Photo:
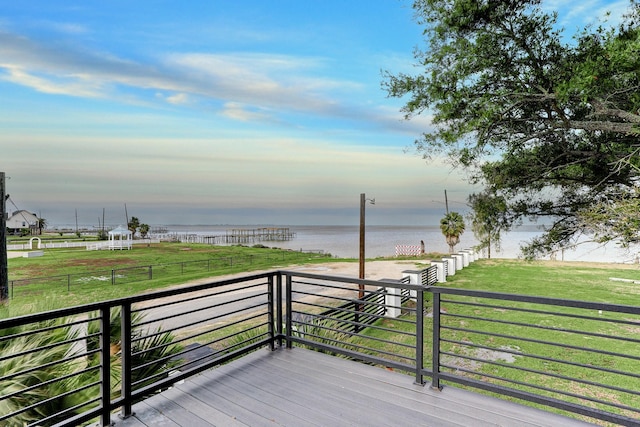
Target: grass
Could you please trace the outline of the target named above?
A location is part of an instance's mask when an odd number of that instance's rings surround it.
[[[159,243],[146,246],[137,246],[127,251],[88,251],[82,248],[66,249],[49,249],[44,251],[44,256],[35,258],[13,258],[8,260],[9,283],[11,299],[0,312],[0,318],[84,304],[134,295],[200,279],[222,275],[281,268],[298,263],[321,263],[333,259],[326,255],[305,253],[265,247],[260,245],[254,247],[236,246],[215,246],[199,244]],[[149,280],[150,265],[152,273]],[[115,276],[115,285],[111,280]]]
[[[525,303],[504,303],[500,301],[443,295],[442,308],[447,312],[468,317],[442,316],[442,325],[465,330],[445,329],[441,332],[445,338],[456,342],[443,343],[443,350],[455,356],[443,356],[443,361],[456,367],[447,371],[456,371],[458,366],[476,372],[461,374],[501,385],[501,380],[492,377],[507,378],[522,385],[504,384],[512,387],[554,396],[554,392],[538,391],[529,388],[533,384],[582,396],[640,408],[640,398],[626,393],[554,377],[547,374],[583,379],[630,390],[640,390],[640,379],[626,375],[592,369],[597,367],[622,372],[637,372],[637,361],[612,354],[599,354],[574,348],[581,347],[640,357],[640,347],[637,342],[618,340],[611,337],[637,339],[640,328],[640,316],[547,306]],[[638,305],[639,285],[628,282],[611,281],[611,277],[635,280],[640,278],[639,266],[583,263],[531,262],[512,260],[482,260],[448,278],[445,287],[469,289],[625,305]],[[491,362],[475,362],[466,357],[482,358],[483,347],[509,351]],[[513,310],[508,307],[576,314],[597,318],[593,320],[576,318],[552,314],[531,313]],[[596,403],[576,397],[559,397],[585,405],[611,410]],[[459,301],[497,305],[493,308],[458,304]],[[614,323],[610,320],[623,320],[637,323],[638,327]],[[550,360],[569,360],[583,366],[575,366]],[[490,322],[483,318],[516,323],[520,325]],[[622,414],[633,417],[638,413],[621,410]],[[559,332],[558,329],[582,331],[582,333]],[[543,343],[551,340],[561,344],[556,346]],[[527,337],[523,341],[515,337]]]

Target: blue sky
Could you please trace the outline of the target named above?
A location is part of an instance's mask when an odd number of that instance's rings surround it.
[[[7,174],[8,210],[25,209],[45,217],[51,225],[74,223],[77,211],[79,224],[97,225],[104,208],[107,226],[124,222],[124,210],[148,224],[276,224],[281,225],[358,224],[359,193],[376,198],[376,205],[367,209],[367,223],[381,225],[435,225],[444,212],[444,189],[449,194],[450,208],[462,211],[468,194],[472,192],[463,175],[437,159],[428,163],[412,150],[413,140],[430,125],[428,116],[402,121],[402,100],[387,98],[381,87],[381,71],[414,72],[412,51],[421,45],[421,29],[412,20],[411,2],[403,0],[299,1],[236,0],[148,1],[40,0],[21,2],[0,0],[0,170]],[[543,7],[560,12],[560,23],[572,31],[611,10],[615,19],[627,8],[628,0],[575,2],[546,0]]]

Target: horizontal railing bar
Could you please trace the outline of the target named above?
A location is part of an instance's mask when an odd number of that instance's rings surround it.
[[[370,293],[361,299],[347,298],[336,296],[330,296],[300,291],[292,291],[292,295],[300,295],[315,296],[336,301],[343,301],[351,305],[362,305],[366,307],[377,307],[378,309],[395,308],[400,308],[406,311],[415,313],[417,309],[400,305],[400,306],[377,302],[376,300],[383,298],[385,294],[383,293]],[[299,303],[319,307],[327,308],[328,310],[341,311],[349,310],[346,306],[347,304],[335,307],[305,302],[296,299],[295,303]]]
[[[410,337],[415,337],[415,333],[397,330],[392,329],[374,325],[375,324],[368,324],[346,319],[336,319],[332,317],[326,317],[322,315],[312,315],[316,318],[324,320],[328,320],[335,321],[339,323],[345,323],[351,326],[363,326],[363,328],[371,328],[377,330],[393,333]],[[294,320],[291,322],[298,324],[303,324],[313,326],[318,326],[317,324],[309,323],[302,320]],[[303,313],[301,312],[295,311],[294,313]]]
[[[455,357],[503,367],[505,368],[537,374],[542,376],[555,378],[603,388],[615,391],[623,392],[627,394],[640,396],[640,391],[636,391],[602,383],[595,382],[578,378],[570,377],[545,371],[513,365],[492,360],[478,358],[471,356],[448,352],[442,352],[440,353]],[[468,371],[481,375],[485,375],[485,373],[483,372]],[[490,349],[489,347],[479,346],[479,348]],[[528,354],[519,354],[522,356],[528,356]],[[497,349],[494,351],[503,351]]]
[[[91,355],[101,351],[98,349],[91,351],[74,355],[70,357],[63,359],[57,360],[36,366],[35,367],[0,377],[0,381],[4,381],[9,380],[17,376],[31,373],[39,370],[44,368],[48,368],[59,364],[65,361],[69,361]],[[19,354],[17,353],[13,355],[15,357]]]
[[[350,335],[359,335],[363,338],[373,341],[386,343],[396,345],[407,348],[415,349],[415,345],[405,344],[394,341],[368,336],[363,336],[358,333],[344,331],[344,330],[327,326],[299,321],[295,321],[294,324],[297,325],[304,325],[324,330],[330,330],[334,332],[339,332],[344,333]],[[373,327],[365,324],[358,324],[354,326],[361,326],[365,329],[369,328],[379,330],[384,330],[391,331],[391,330]],[[298,334],[311,334],[310,332],[302,331],[298,331]],[[411,335],[407,334],[406,335],[411,337],[415,337],[415,334]]]
[[[593,365],[589,365],[582,363],[569,362],[551,358],[544,356],[540,356],[532,354],[528,354],[527,356],[535,359],[561,363],[568,365],[595,370],[603,372],[608,372],[614,374],[622,374],[634,377],[640,378],[640,374],[633,374],[629,372],[619,371],[606,368],[600,368]],[[469,329],[462,329],[463,331],[471,333],[478,333],[484,335],[505,338],[511,338],[521,341],[537,342],[527,338],[519,337],[514,337],[502,334],[496,334],[485,332],[480,332]],[[556,344],[544,341],[538,341],[539,344],[546,344],[551,346],[572,348],[568,345]],[[523,353],[517,353],[510,350],[500,350],[506,353],[523,356]],[[478,347],[482,347],[480,344],[466,343],[466,345]],[[440,341],[445,342],[459,342],[457,341],[452,341],[444,338],[440,338]],[[598,350],[589,351],[589,352],[598,353]],[[449,327],[442,326],[441,328],[445,329]],[[579,350],[582,348],[578,347],[575,349]]]
[[[18,333],[10,335],[7,335],[0,337],[0,342],[7,341],[19,338],[33,335],[39,333],[46,332],[54,330],[87,323],[87,321],[92,319],[83,319],[75,321],[68,321],[61,324],[43,327],[36,329],[31,329]],[[29,324],[35,324],[43,322],[32,322]]]
[[[193,285],[187,288],[168,289],[151,292],[118,299],[104,301],[59,309],[0,320],[0,329],[4,329],[47,320],[51,320],[56,318],[73,316],[88,312],[101,310],[104,306],[109,308],[120,306],[127,304],[130,305],[141,302],[175,296],[207,289],[211,289],[228,285],[270,277],[278,274],[277,270],[235,278]]]
[[[295,304],[307,306],[311,307],[326,308],[331,308],[331,306],[326,306],[326,305],[310,303],[302,301],[295,301]],[[341,311],[347,313],[355,314],[364,312],[354,309],[350,310],[345,308],[346,309],[338,309]],[[397,318],[393,320],[399,323],[415,324],[416,323],[409,320]],[[387,318],[383,315],[379,315],[374,313],[364,313],[370,316],[377,317],[378,319],[382,319]],[[293,311],[297,313],[314,316],[321,316],[324,315],[320,313],[318,314],[308,313],[300,311]],[[335,319],[329,316],[328,315],[327,319]],[[356,303],[360,300],[355,300]]]
[[[0,401],[13,398],[18,395],[32,391],[55,383],[64,380],[87,373],[97,370],[101,367],[97,366],[93,366],[80,371],[74,372],[60,376],[55,378],[40,382],[24,388],[22,388],[12,393],[8,394],[4,394],[0,397]]]
[[[262,303],[232,311],[223,313],[222,314],[193,322],[181,325],[177,327],[165,329],[161,332],[172,332],[180,330],[203,323],[209,321],[225,317],[243,312],[252,309],[266,306],[268,304],[266,302],[262,302]],[[141,340],[145,338],[144,337],[135,338],[130,341],[133,343]],[[160,333],[159,331],[156,335]]]
[[[90,400],[86,402],[80,403],[72,407],[66,409],[43,419],[37,421],[36,424],[31,424],[28,426],[38,427],[42,425],[47,425],[48,421],[54,419],[61,415],[68,414],[72,414],[79,409],[92,404],[100,400],[96,398]],[[75,425],[73,424],[68,424],[66,419],[63,424],[70,425]]]
[[[144,322],[140,322],[137,326],[145,326],[149,324],[157,323],[162,321],[176,318],[181,317],[187,315],[210,310],[216,308],[230,305],[239,302],[266,296],[269,293],[263,292],[264,293],[255,294],[219,303],[212,304],[192,310],[186,311],[180,313],[157,318],[155,319]],[[266,300],[264,300],[262,304],[266,304]]]
[[[416,359],[413,357],[407,356],[378,349],[358,344],[350,343],[348,348],[356,349],[373,351],[376,353],[407,360],[413,361]],[[301,335],[308,336],[306,335],[316,338],[335,343],[339,343],[343,342],[337,339],[309,333],[305,333]],[[308,340],[312,342],[316,343],[318,341]],[[387,359],[380,359],[383,360],[389,360]]]
[[[354,310],[346,310],[345,308],[345,312],[351,313],[355,315],[359,315],[379,320],[388,318],[383,314],[379,314],[375,311],[369,312]],[[394,321],[397,321],[399,323],[415,324],[415,322],[412,322],[405,319],[394,318]],[[313,314],[296,311],[296,312],[320,317],[323,314],[313,315]],[[347,322],[347,319],[338,319],[341,321]],[[309,305],[314,306],[313,304],[300,303],[301,304]],[[332,319],[336,319],[329,316],[325,318]],[[297,300],[296,303],[299,303]]]
[[[564,343],[547,341],[511,335],[495,333],[484,331],[461,328],[445,325],[441,325],[441,329],[445,329],[462,332],[471,333],[487,336],[506,338],[521,341],[547,345],[552,346],[573,349],[593,353],[613,356],[633,360],[640,360],[640,356],[636,356],[627,354],[613,352],[605,350],[600,350],[592,348],[573,345]],[[557,331],[565,332],[561,328]],[[609,336],[603,336],[603,338],[609,338]],[[587,333],[580,335],[588,335]]]
[[[520,356],[526,356],[538,360],[543,360],[546,362],[552,362],[588,369],[595,371],[606,372],[611,374],[631,376],[633,377],[640,378],[640,374],[633,374],[629,372],[595,366],[582,363],[571,362],[559,359],[555,359],[551,357],[536,355],[538,354],[512,353],[512,354]],[[486,347],[476,344],[466,343],[464,344],[472,347],[485,348],[490,349],[490,347]],[[454,341],[443,338],[439,338],[441,342],[456,343],[463,342],[461,341]],[[499,350],[505,353],[512,352],[507,350]]]
[[[616,304],[589,302],[582,301],[525,295],[519,295],[502,293],[485,291],[469,290],[458,288],[430,287],[429,291],[433,293],[458,295],[510,301],[521,302],[534,303],[542,305],[548,305],[559,306],[597,310],[618,312],[623,313],[640,315],[640,306],[616,305]]]
[[[487,391],[524,400],[586,416],[597,418],[601,420],[628,426],[639,426],[640,424],[637,420],[621,415],[596,409],[549,397],[485,382],[476,380],[466,377],[458,376],[442,372],[438,374],[442,380],[449,381]]]
[[[640,343],[640,340],[626,337],[614,336],[592,332],[571,329],[552,327],[520,322],[507,321],[491,318],[486,318],[459,314],[443,313],[440,316],[444,316],[474,320],[486,321],[487,322],[505,324],[515,326],[520,326],[530,328],[553,331],[554,332],[562,332],[603,338],[635,343]],[[610,321],[610,323],[617,323],[614,321]],[[572,315],[571,318],[575,318]]]
[[[231,289],[221,291],[208,294],[194,296],[194,297],[170,301],[165,303],[157,304],[141,308],[135,309],[132,308],[132,313],[142,312],[154,309],[160,308],[187,303],[188,302],[214,297],[231,293],[236,292],[240,290],[245,290],[254,288],[259,287],[265,287],[267,284],[267,282],[261,282],[247,286],[239,287],[235,287]]]
[[[279,273],[285,276],[290,276],[292,279],[292,284],[301,283],[303,282],[299,280],[295,280],[296,277],[300,277],[309,279],[324,280],[332,282],[359,284],[376,287],[385,286],[410,290],[424,290],[424,286],[405,283],[403,283],[396,281],[382,280],[376,281],[368,279],[362,279],[340,276],[329,276],[310,273],[298,272],[293,272],[284,270],[286,271],[279,271]],[[311,283],[304,283],[311,285],[324,286],[323,284]]]
[[[473,371],[465,368],[442,364],[441,366],[451,369],[490,378],[512,384],[516,384],[521,386],[543,391],[553,394],[557,394],[582,400],[586,400],[595,403],[614,408],[636,412],[640,413],[639,409],[625,405],[617,404],[610,401],[605,401],[592,397],[587,396],[583,394],[579,394],[563,391],[560,389],[553,389],[533,384],[510,379],[482,372],[482,373]],[[463,358],[473,360],[473,358]],[[574,378],[570,380],[577,381]],[[555,376],[550,374],[547,376]],[[502,366],[504,365],[498,364],[498,365]]]
[[[132,367],[131,370],[134,371],[142,369],[160,362],[167,361],[175,358],[177,354],[170,354],[170,355],[155,359],[149,362]],[[229,335],[218,341],[219,341],[233,337],[254,329],[264,326],[264,325],[258,325],[251,328],[246,329],[240,332]],[[138,355],[146,353],[154,350],[150,348],[140,352],[134,353],[134,355]],[[173,345],[173,342],[162,346],[156,346],[155,349],[166,347]],[[151,376],[144,379],[138,382],[143,382],[149,380],[147,379],[152,378],[155,376]],[[258,337],[264,336],[268,334],[267,332],[258,335]],[[216,352],[217,353],[226,352],[230,349],[226,348],[224,351]],[[256,339],[256,337],[252,337],[249,341]],[[237,344],[230,347],[231,348],[239,346]],[[186,351],[179,354],[185,354],[189,352]],[[159,374],[162,375],[167,371],[164,371]],[[205,358],[210,356],[208,354]],[[202,348],[203,346],[197,347]],[[188,363],[193,363],[192,361]]]
[[[640,378],[640,374],[635,374],[630,372],[611,369],[588,364],[568,361],[544,356],[514,352],[513,350],[504,349],[499,351],[521,356],[526,356],[530,358],[567,365],[584,368],[601,372],[605,372],[615,374]],[[495,350],[493,348],[477,344],[469,343],[465,343],[464,345],[491,350]],[[460,343],[462,342],[449,340],[441,337],[440,342],[456,343]]]
[[[222,326],[210,329],[178,339],[174,339],[173,343],[180,343],[194,339],[203,335],[209,334],[228,327],[232,326],[252,320],[266,315],[266,313],[262,313],[262,314],[245,319],[242,319],[226,324]],[[190,351],[187,349],[181,352],[175,354],[177,355],[184,354]],[[207,345],[220,341],[218,340],[214,340],[207,343]],[[267,325],[267,323],[263,323],[262,325]],[[231,336],[235,335],[235,333],[230,335]]]
[[[377,364],[412,373],[415,371],[415,366],[401,363],[386,359],[379,358],[363,353],[349,351],[342,348],[316,342],[317,341],[306,340],[302,338],[291,336],[290,339],[294,342],[300,344],[346,356],[352,359],[355,359],[370,363]],[[427,377],[432,375],[432,371],[427,371],[426,373]]]
[[[608,323],[613,323],[637,326],[638,322],[637,321],[618,319],[611,319],[611,318],[582,315],[573,313],[564,313],[555,311],[551,311],[532,309],[503,305],[497,305],[480,303],[468,301],[456,300],[451,300],[441,299],[442,303],[456,304],[476,307],[491,308],[512,311],[523,312],[535,314],[552,315],[552,316],[565,317]]]
[[[32,409],[36,408],[41,405],[50,403],[58,399],[66,397],[91,387],[97,386],[100,384],[100,380],[71,391],[66,392],[55,396],[44,399],[30,405],[24,407],[19,410],[9,414],[5,416],[0,417],[0,421],[6,420],[11,417],[22,413]]]
[[[269,344],[274,340],[270,338],[255,343],[245,348],[235,352],[225,353],[222,357],[214,359],[176,375],[167,378],[163,380],[132,391],[132,397],[134,400],[142,397],[156,390],[169,386],[196,374],[211,368],[211,367],[225,363],[249,352]],[[117,399],[111,402],[110,407],[112,409],[118,408],[122,403],[122,399]]]

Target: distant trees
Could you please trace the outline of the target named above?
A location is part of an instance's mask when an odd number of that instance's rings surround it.
[[[142,238],[146,238],[150,228],[148,224],[141,223],[137,217],[131,217],[131,220],[127,223],[128,228],[132,233],[132,237],[135,237],[136,232],[139,231],[141,235]]]
[[[139,231],[142,238],[146,238],[149,231],[149,225],[145,224],[140,224]]]
[[[387,73],[385,85],[389,95],[407,100],[403,110],[406,119],[428,113],[432,123],[416,141],[416,148],[427,157],[445,153],[454,165],[467,169],[470,183],[484,185],[483,192],[505,202],[504,209],[499,209],[497,222],[503,230],[526,220],[544,220],[544,234],[524,248],[525,256],[534,257],[551,252],[571,243],[583,233],[593,233],[598,241],[618,240],[627,245],[640,240],[640,224],[632,216],[640,195],[640,1],[631,0],[629,11],[617,28],[606,29],[602,26],[587,27],[567,42],[557,24],[557,14],[542,11],[539,0],[450,0],[415,0],[413,5],[417,23],[423,27],[426,48],[415,50],[415,58],[421,69],[416,75]],[[490,232],[499,230],[489,223]]]
[[[487,249],[487,257],[491,259],[491,246],[500,251],[501,232],[509,228],[509,224],[504,221],[504,214],[507,209],[507,203],[503,197],[493,195],[487,192],[482,193],[473,194],[468,198],[473,211],[469,215],[471,222],[472,231],[479,242],[478,249]]]
[[[47,220],[44,218],[38,218],[36,224],[37,227],[40,235],[42,235],[42,231],[47,228]]]
[[[132,235],[134,238],[137,231],[137,230],[140,225],[139,219],[136,217],[131,217],[127,225],[129,231],[130,230],[132,233]]]
[[[454,253],[454,246],[459,243],[460,237],[463,233],[465,229],[465,224],[463,216],[457,212],[449,212],[440,220],[440,228],[449,246],[449,252],[450,254]]]

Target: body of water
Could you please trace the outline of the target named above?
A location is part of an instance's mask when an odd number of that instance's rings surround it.
[[[280,228],[286,228],[295,233],[295,237],[288,241],[276,242],[259,242],[267,246],[298,250],[321,250],[338,257],[359,258],[359,226],[276,226]],[[422,240],[425,245],[425,251],[447,253],[449,248],[438,226],[367,226],[365,236],[365,256],[369,258],[395,256],[396,245],[420,245]],[[637,252],[626,251],[613,244],[603,246],[591,243],[584,243],[557,254],[555,259],[569,261],[607,262],[630,263],[637,259]],[[520,246],[541,233],[534,230],[517,230],[505,234],[502,238],[501,247],[499,251],[492,248],[491,253],[493,258],[520,258]],[[249,229],[274,226],[254,225],[233,226],[183,225],[167,226],[168,233],[224,236],[230,229]],[[468,231],[462,235],[456,250],[460,250],[470,248],[477,244],[472,232]]]

